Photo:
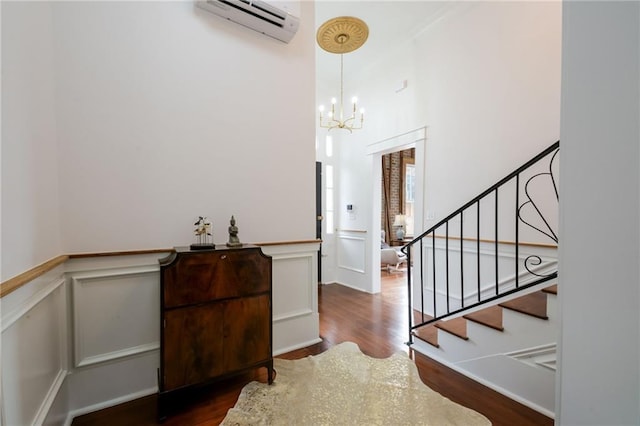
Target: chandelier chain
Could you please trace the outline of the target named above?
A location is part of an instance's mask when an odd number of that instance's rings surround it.
[[[344,120],[343,119],[343,58],[344,54],[340,54],[341,63],[340,64],[340,121]]]

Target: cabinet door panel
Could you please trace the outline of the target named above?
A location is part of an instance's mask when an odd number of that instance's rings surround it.
[[[173,267],[164,271],[164,307],[174,307],[200,303],[204,301],[259,293],[269,291],[271,283],[271,259],[262,255],[259,248],[239,250],[225,250],[197,253],[179,257]]]
[[[271,327],[270,302],[269,295],[261,295],[229,301],[225,306],[224,367],[231,371],[247,367],[268,360],[271,356],[271,339],[270,335]]]
[[[164,283],[164,304],[166,308],[194,304],[213,299],[215,295],[215,287],[217,284],[215,280],[217,264],[220,256],[212,253],[203,252],[178,257],[176,261],[163,271]]]
[[[245,296],[260,293],[269,292],[271,285],[271,259],[266,257],[262,256],[260,250],[256,249],[248,253],[244,253],[237,251],[229,253],[223,264],[220,268],[219,275],[220,285],[218,297],[230,297]]]
[[[189,385],[203,382],[224,372],[222,355],[223,317],[223,304],[208,304],[204,305],[166,311],[165,315],[164,342],[164,390],[174,389]]]

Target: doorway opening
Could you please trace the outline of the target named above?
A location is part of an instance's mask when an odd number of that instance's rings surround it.
[[[412,239],[414,235],[415,203],[415,148],[411,148],[382,155],[381,160],[382,173],[381,186],[382,197],[381,226],[383,241],[391,246],[401,246]]]
[[[381,182],[382,204],[380,231],[380,246],[381,294],[386,294],[387,287],[403,280],[408,266],[407,257],[400,249],[413,238],[414,225],[415,201],[415,148],[410,148],[381,155],[381,164],[382,176]]]
[[[372,236],[377,236],[371,239],[371,264],[374,270],[372,274],[372,293],[380,293],[381,287],[382,263],[382,249],[384,243],[399,250],[413,236],[420,233],[423,223],[424,176],[426,128],[421,128],[416,130],[395,136],[369,145],[368,153],[373,156],[372,205],[371,217],[373,218],[370,231]],[[389,161],[389,170],[385,168]]]

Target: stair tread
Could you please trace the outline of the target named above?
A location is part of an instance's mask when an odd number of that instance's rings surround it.
[[[426,342],[439,349],[438,338],[438,331],[432,323],[431,325],[424,326],[414,330],[412,334],[417,337]],[[413,318],[414,324],[419,324],[425,321],[433,319],[433,317],[426,314],[422,314],[414,309],[413,314]]]
[[[542,290],[543,292],[557,295],[557,284],[549,287],[545,288]]]
[[[450,320],[440,321],[435,324],[434,326],[455,336],[468,341],[466,320],[462,317],[451,319]]]
[[[413,335],[428,343],[437,348],[439,348],[438,339],[438,332],[436,327],[432,325],[428,325],[415,330],[414,329]]]
[[[465,315],[464,314],[464,318],[474,322],[494,329],[500,331],[504,331],[502,320],[502,308],[499,306],[493,306]]]
[[[423,314],[416,310],[413,310],[413,324],[416,325],[433,319],[433,317],[427,314]]]
[[[541,291],[538,291],[533,293],[505,302],[499,304],[499,306],[528,315],[543,319],[548,319],[547,312],[547,297],[545,293]]]

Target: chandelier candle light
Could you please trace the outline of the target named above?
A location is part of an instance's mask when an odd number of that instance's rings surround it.
[[[328,113],[328,119],[326,122],[323,115],[324,109],[322,105],[319,107],[320,113],[320,127],[329,129],[330,130],[334,128],[346,129],[350,132],[355,129],[361,129],[363,124],[364,116],[364,109],[360,110],[359,121],[356,121],[357,105],[357,97],[352,97],[352,109],[349,116],[345,117],[343,97],[343,54],[351,52],[362,46],[368,38],[368,28],[365,22],[357,18],[353,17],[344,16],[331,19],[323,24],[318,30],[316,38],[319,46],[326,51],[331,53],[340,54],[340,94],[338,111],[336,108],[337,99],[332,97],[331,104],[331,109]]]

